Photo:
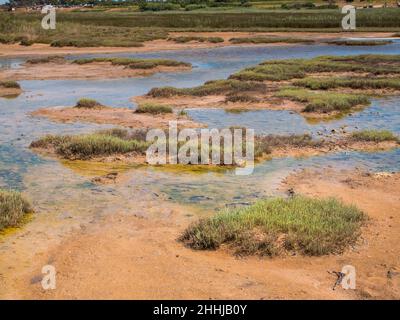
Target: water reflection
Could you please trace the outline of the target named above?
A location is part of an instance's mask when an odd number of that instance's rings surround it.
[[[82,165],[60,162],[33,154],[28,147],[31,141],[46,134],[74,134],[111,126],[82,123],[54,123],[48,120],[29,116],[29,112],[42,107],[74,105],[79,98],[85,97],[94,98],[104,104],[116,107],[134,107],[130,97],[143,94],[153,87],[170,85],[180,87],[191,87],[212,79],[225,78],[233,72],[268,59],[307,58],[322,55],[341,55],[375,53],[400,54],[400,42],[377,47],[343,47],[323,45],[313,46],[235,47],[141,54],[118,54],[117,56],[158,58],[170,58],[190,62],[194,65],[192,72],[155,74],[149,77],[92,81],[72,80],[20,81],[24,92],[14,99],[0,99],[0,186],[26,190],[41,211],[50,212],[65,207],[70,207],[77,212],[100,212],[107,207],[135,208],[135,203],[143,203],[145,199],[154,201],[161,194],[171,201],[208,209],[247,203],[261,197],[273,194],[280,179],[292,170],[307,167],[321,168],[330,165],[337,167],[349,167],[360,166],[373,170],[399,171],[399,150],[377,153],[365,153],[349,152],[302,159],[288,158],[271,160],[257,166],[253,175],[244,177],[235,176],[232,171],[194,173],[189,171],[142,167],[127,170],[126,180],[120,184],[103,186],[91,183],[91,176],[83,174]],[[386,99],[375,99],[370,107],[342,118],[320,123],[314,123],[297,114],[285,111],[274,111],[266,110],[231,113],[221,110],[189,110],[189,115],[195,120],[219,128],[237,125],[254,128],[258,133],[275,133],[282,134],[310,132],[315,135],[344,127],[348,131],[365,128],[385,128],[400,134],[400,97],[391,97]],[[2,67],[15,68],[21,63],[21,59],[4,59],[0,60]],[[97,174],[104,172],[97,168],[90,168]],[[119,204],[122,199],[130,199],[124,204]]]

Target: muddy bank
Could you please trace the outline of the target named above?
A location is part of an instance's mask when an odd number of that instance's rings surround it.
[[[318,197],[335,196],[347,203],[355,204],[369,215],[370,221],[363,229],[362,238],[357,245],[338,256],[310,257],[297,256],[270,259],[249,257],[238,259],[223,251],[193,251],[183,246],[175,240],[189,223],[197,219],[190,209],[177,206],[160,200],[156,210],[151,207],[136,209],[131,213],[117,213],[100,219],[33,257],[31,267],[17,277],[9,270],[4,273],[9,297],[44,299],[108,298],[145,299],[188,299],[192,298],[213,299],[311,299],[396,299],[400,298],[399,283],[399,265],[397,244],[400,240],[400,226],[398,190],[400,186],[400,174],[369,174],[358,171],[336,171],[325,170],[320,172],[306,171],[292,175],[282,185],[282,191],[292,186],[296,192]],[[331,271],[339,271],[347,264],[355,266],[357,274],[357,290],[343,290],[340,285],[335,290],[331,290],[337,279]],[[57,269],[57,290],[44,291],[40,284],[40,269],[50,261]],[[7,259],[8,252],[3,255]]]
[[[355,291],[358,298],[365,299],[373,298],[396,299],[400,298],[400,266],[398,242],[400,238],[400,217],[398,213],[400,208],[399,195],[397,191],[400,185],[400,174],[384,172],[378,173],[370,173],[357,170],[353,172],[332,170],[319,171],[305,170],[290,176],[283,182],[282,189],[292,188],[294,192],[316,197],[335,196],[345,201],[356,205],[368,213],[370,220],[367,226],[362,229],[362,240],[359,245],[342,256],[336,258],[338,262],[347,263],[356,267],[357,277],[357,287]]]
[[[337,56],[321,56],[310,59],[267,60],[256,65],[245,68],[232,74],[226,79],[211,80],[195,87],[181,88],[166,86],[153,88],[145,95],[133,97],[133,101],[139,103],[166,103],[179,108],[221,108],[234,111],[263,109],[276,110],[287,110],[299,113],[309,119],[328,119],[360,110],[371,104],[371,97],[397,95],[400,91],[399,65],[400,61],[399,55],[371,55]]]
[[[145,103],[167,104],[176,108],[187,109],[185,108],[192,109],[196,108],[203,109],[214,109],[216,108],[234,112],[257,110],[279,110],[292,111],[298,113],[307,118],[318,119],[328,119],[333,116],[341,114],[339,112],[335,113],[324,114],[313,112],[301,112],[304,108],[304,104],[292,101],[286,99],[273,97],[273,94],[268,94],[264,95],[254,95],[253,97],[261,99],[259,102],[226,102],[226,95],[212,95],[201,97],[183,96],[176,96],[168,98],[155,98],[147,95],[139,96],[131,98],[131,101],[138,104]]]
[[[131,131],[118,128],[102,130],[93,133],[77,135],[72,135],[45,136],[31,143],[30,148],[43,155],[65,160],[78,161],[83,160],[98,163],[105,163],[119,165],[145,164],[158,165],[147,160],[145,155],[152,142],[147,140],[147,129],[141,129]],[[310,134],[296,135],[258,135],[254,137],[253,152],[253,160],[258,163],[280,157],[309,157],[324,154],[349,151],[376,152],[389,150],[400,147],[399,139],[390,132],[370,131],[361,131],[340,136],[330,135],[314,140]],[[243,166],[247,162],[246,158],[238,159],[232,153],[233,161],[226,165],[223,159],[227,150],[222,146],[219,150],[221,161],[218,165],[211,164],[211,152],[208,153],[208,161],[211,165],[200,165],[204,159],[200,152],[205,146],[209,151],[216,147],[210,140],[206,146],[197,138],[191,138],[191,142],[196,144],[199,151],[195,154],[190,149],[190,156],[195,156],[195,160],[182,163],[178,158],[178,171],[190,167],[213,171],[223,168],[227,170],[233,169],[238,166]],[[187,146],[188,140],[186,144],[176,146],[178,151]],[[107,181],[111,177],[105,177]],[[189,156],[188,151],[185,156]]]
[[[105,47],[87,48],[65,47],[58,48],[45,44],[34,44],[28,47],[16,44],[10,45],[0,44],[0,56],[5,57],[30,56],[52,55],[57,54],[57,55],[101,53],[118,53],[129,52],[134,53],[149,52],[171,50],[181,50],[219,47],[232,45],[229,41],[230,38],[239,37],[262,36],[293,37],[306,38],[318,41],[349,37],[391,37],[394,32],[343,32],[329,33],[307,32],[215,32],[169,32],[170,37],[187,36],[222,37],[225,41],[220,43],[200,42],[180,43],[164,40],[157,40],[145,42],[143,47],[125,48],[127,47]],[[284,45],[281,43],[277,44],[267,44],[266,46]],[[239,46],[249,46],[258,44],[242,44]],[[264,43],[258,46],[265,46]]]
[[[394,141],[385,141],[381,142],[363,141],[365,142],[358,141],[354,141],[347,138],[343,138],[338,140],[324,142],[321,146],[313,147],[299,147],[301,148],[293,147],[286,147],[278,148],[274,149],[270,155],[268,155],[272,158],[291,157],[308,157],[331,153],[350,151],[373,152],[385,151],[400,147],[398,143]]]
[[[18,88],[5,88],[0,86],[0,97],[15,97],[19,95],[23,92],[22,89]]]
[[[155,115],[140,113],[135,113],[134,110],[126,108],[113,108],[109,107],[98,109],[85,109],[69,107],[54,107],[52,108],[47,108],[39,109],[30,113],[31,116],[40,117],[44,117],[53,121],[60,122],[85,122],[116,125],[132,128],[139,128],[144,129],[159,128],[163,129],[168,127],[169,121],[178,121],[179,127],[197,128],[202,125],[194,122],[185,116],[181,116],[174,114],[163,114]]]
[[[148,69],[135,69],[120,65],[115,65],[108,62],[96,62],[88,64],[77,64],[65,61],[60,62],[40,63],[33,64],[25,63],[21,68],[15,69],[4,69],[0,70],[0,80],[12,79],[21,80],[46,80],[69,79],[106,79],[123,78],[147,76],[160,72],[168,72],[187,71],[191,70],[191,67],[185,66],[159,66]]]

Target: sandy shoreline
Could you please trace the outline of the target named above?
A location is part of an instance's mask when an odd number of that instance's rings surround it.
[[[115,125],[138,129],[149,129],[154,128],[167,129],[170,121],[176,120],[179,128],[190,128],[194,129],[206,126],[191,120],[185,116],[181,116],[174,114],[166,114],[154,115],[150,114],[136,113],[132,110],[127,108],[114,108],[106,107],[98,109],[88,109],[69,107],[54,107],[40,109],[30,113],[31,116],[38,117],[43,117],[56,122],[84,122]],[[255,160],[286,157],[308,157],[323,154],[347,151],[385,151],[400,147],[400,144],[396,141],[384,141],[380,142],[370,141],[359,141],[352,139],[351,135],[345,134],[339,137],[324,136],[320,143],[308,146],[284,145],[275,147],[271,147],[271,152],[260,156]],[[146,163],[146,158],[135,155],[120,155],[118,154],[110,157],[103,157],[92,159],[96,162],[114,162],[127,164],[134,163]],[[40,150],[39,147],[38,152],[43,152],[52,154],[57,157],[53,150]]]
[[[222,37],[225,41],[221,43],[210,43],[206,42],[200,43],[176,43],[172,41],[162,40],[157,40],[145,42],[143,47],[134,47],[130,48],[124,47],[101,47],[87,48],[65,47],[58,48],[45,44],[37,44],[27,47],[16,44],[10,45],[0,44],[0,57],[15,57],[53,55],[97,54],[116,53],[139,53],[160,51],[179,50],[202,49],[229,46],[234,46],[228,40],[234,37],[261,36],[296,37],[306,38],[318,41],[347,37],[390,37],[395,33],[391,32],[347,32],[327,33],[305,32],[213,32],[169,32],[170,37],[183,36],[188,36],[192,35],[210,37]],[[234,45],[237,46],[261,46],[292,45],[294,44],[286,44],[279,43],[275,44],[268,44],[256,45],[252,44]]]
[[[57,63],[52,62],[48,63],[38,63],[34,64],[26,63],[17,69],[0,69],[0,80],[5,80],[9,79],[18,80],[49,80],[72,79],[111,79],[135,77],[149,76],[155,73],[166,72],[190,71],[192,67],[182,66],[159,66],[148,69],[135,69],[120,65],[114,65],[108,62],[97,62],[85,64],[82,65],[69,62],[65,62]]]
[[[126,108],[111,108],[109,107],[101,109],[86,109],[70,107],[60,107],[46,108],[39,109],[30,113],[31,116],[40,117],[44,117],[53,121],[65,123],[66,122],[87,122],[101,124],[108,124],[133,128],[147,129],[154,128],[167,128],[169,124],[169,121],[176,121],[179,127],[197,128],[203,125],[196,123],[184,116],[180,116],[175,114],[164,114],[154,115],[142,113],[135,113],[134,110]]]
[[[166,203],[145,217],[140,215],[140,209],[134,214],[114,213],[78,231],[34,257],[31,268],[15,278],[15,273],[6,270],[5,266],[14,264],[10,259],[0,270],[6,276],[4,284],[7,294],[2,298],[67,299],[110,299],[114,298],[131,299],[309,299],[400,299],[399,253],[397,244],[400,240],[400,226],[398,190],[400,186],[400,174],[369,174],[358,171],[337,171],[325,170],[321,172],[305,171],[292,175],[282,183],[282,190],[292,187],[298,193],[319,197],[335,196],[347,203],[356,204],[370,216],[370,222],[363,228],[362,237],[356,246],[347,250],[344,254],[315,257],[298,256],[272,259],[250,257],[238,259],[225,251],[192,251],[175,240],[186,226],[197,218],[187,216],[188,209]],[[343,290],[340,286],[335,290],[331,289],[337,277],[329,272],[338,271],[346,264],[355,265],[357,272],[357,290]],[[57,290],[44,291],[36,280],[42,266],[50,262],[57,268]],[[18,243],[25,240],[19,238]]]
[[[0,97],[15,96],[16,96],[22,93],[22,89],[18,88],[8,88],[0,87]]]

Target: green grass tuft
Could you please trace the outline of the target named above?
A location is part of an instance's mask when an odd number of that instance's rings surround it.
[[[25,214],[34,212],[29,202],[22,196],[20,192],[0,189],[0,230],[9,227],[14,227],[18,225]]]
[[[245,43],[258,44],[279,43],[314,43],[315,41],[311,39],[294,38],[280,37],[279,37],[254,36],[256,37],[249,37],[231,38],[229,41],[234,44],[241,44]]]
[[[191,88],[180,88],[168,87],[154,88],[149,91],[148,95],[152,97],[167,97],[183,95],[192,96],[202,96],[224,94],[230,94],[249,91],[262,91],[265,89],[265,85],[261,83],[253,82],[245,82],[233,79],[229,79],[227,80],[220,80],[208,81],[203,85]]]
[[[234,102],[251,103],[255,103],[260,102],[260,98],[259,100],[258,98],[248,94],[242,94],[234,93],[232,94],[228,94],[226,97],[225,102]]]
[[[392,141],[400,142],[399,138],[390,131],[386,130],[363,130],[361,131],[357,131],[352,133],[351,136],[352,139],[358,141],[371,141],[375,142]]]
[[[104,105],[103,105],[95,100],[94,99],[82,98],[81,98],[74,107],[74,108],[78,108],[93,109],[104,108]]]
[[[308,77],[303,79],[297,80],[293,82],[293,85],[308,88],[314,90],[325,90],[339,88],[364,89],[389,89],[400,90],[400,78],[358,78],[354,77],[344,78],[338,77],[322,78],[318,78]]]
[[[29,59],[25,62],[27,63],[32,64],[53,63],[62,63],[66,61],[64,57],[60,56],[45,56],[47,57],[42,57]]]
[[[225,243],[233,248],[237,254],[249,255],[254,254],[273,256],[278,254],[282,251],[293,251],[308,255],[322,255],[334,253],[341,253],[347,247],[355,242],[360,233],[360,226],[366,217],[360,210],[353,206],[344,204],[337,199],[313,199],[302,196],[296,196],[289,199],[280,198],[261,200],[248,207],[232,210],[225,210],[210,218],[201,220],[189,226],[179,239],[192,249],[216,249]]]
[[[191,67],[190,63],[167,59],[148,59],[126,58],[87,58],[85,59],[79,59],[72,61],[75,63],[80,65],[99,62],[108,62],[114,65],[122,65],[134,69],[150,69],[159,66],[179,67],[177,66]]]
[[[19,89],[21,88],[17,81],[6,80],[8,81],[0,81],[0,87],[7,88]]]
[[[192,36],[180,36],[178,37],[174,37],[168,38],[169,41],[173,41],[177,43],[181,43],[198,42],[202,42],[219,43],[224,42],[223,38],[219,37],[212,37]]]
[[[313,112],[326,113],[334,111],[341,111],[341,112],[350,110],[352,107],[366,105],[370,103],[369,98],[363,95],[355,94],[345,94],[329,92],[320,93],[302,89],[290,88],[283,88],[275,95],[278,97],[286,98],[290,100],[305,103],[307,103],[303,111],[306,112]]]
[[[254,153],[256,158],[263,156],[264,154],[268,154],[272,152],[274,148],[291,147],[297,148],[308,147],[317,147],[322,145],[322,142],[319,140],[314,140],[310,134],[294,134],[290,135],[274,135],[256,136],[255,138]]]
[[[157,104],[153,103],[144,103],[146,104],[139,105],[136,110],[135,112],[137,113],[141,113],[160,114],[171,113],[174,111],[173,110],[170,106]]]
[[[49,135],[31,143],[31,148],[51,149],[60,156],[67,159],[76,159],[85,160],[100,156],[106,156],[131,153],[145,154],[148,144],[145,140],[145,135],[141,133],[130,134],[122,129],[115,129],[111,130],[105,130],[90,134],[78,135],[72,136],[68,135],[64,136],[57,136]]]
[[[325,42],[329,44],[348,46],[376,46],[385,45],[393,43],[393,41],[389,40],[332,40]]]

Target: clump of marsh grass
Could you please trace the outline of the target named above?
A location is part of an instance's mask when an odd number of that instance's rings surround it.
[[[6,88],[19,89],[21,88],[17,81],[6,80],[8,81],[0,81],[0,87]]]
[[[348,46],[374,46],[385,45],[393,43],[393,41],[389,40],[332,40],[325,42],[329,44]]]
[[[229,79],[227,80],[220,80],[206,81],[203,85],[191,88],[179,88],[169,87],[153,88],[149,91],[147,95],[153,97],[161,97],[184,96],[184,95],[191,96],[203,96],[221,94],[232,94],[241,92],[252,91],[262,91],[265,89],[265,85],[263,83],[251,82],[246,82],[233,79]]]
[[[352,133],[351,135],[351,139],[358,141],[376,142],[391,141],[400,142],[400,139],[395,134],[390,131],[386,130],[363,130],[361,131],[357,131]]]
[[[254,67],[250,67],[240,71],[234,74],[229,77],[231,79],[235,79],[245,81],[263,81],[267,80],[274,81],[280,81],[293,79],[298,78],[303,78],[306,74],[304,70],[302,70],[301,66],[294,64],[289,64],[281,63],[283,64],[275,63],[269,64],[262,64]]]
[[[191,67],[190,63],[168,59],[150,59],[128,58],[88,58],[84,59],[77,59],[72,62],[81,65],[93,63],[106,62],[110,63],[114,65],[120,65],[125,66],[132,69],[150,69],[158,67],[158,66],[177,67],[181,66],[186,67]]]
[[[183,117],[188,116],[188,112],[185,110],[181,110],[178,112],[178,116],[182,116]]]
[[[110,38],[106,39],[92,38],[81,39],[65,38],[58,38],[50,42],[50,46],[55,47],[100,47],[98,46],[112,47],[116,46],[121,47],[142,47],[143,43],[128,39],[120,39]]]
[[[104,108],[104,105],[93,99],[85,98],[81,98],[74,107],[74,108],[93,109],[99,109]]]
[[[161,114],[172,113],[173,111],[172,107],[165,105],[158,104],[154,103],[147,103],[139,105],[135,111],[135,113],[142,113],[157,114]]]
[[[69,135],[59,136],[49,135],[31,143],[30,147],[42,149],[51,150],[60,156],[67,159],[75,159],[86,160],[95,157],[131,153],[144,154],[149,144],[144,140],[146,136],[142,133],[129,134],[121,129],[114,129],[112,130],[103,130],[91,134],[75,135]]]
[[[340,77],[320,78],[306,77],[306,78],[294,81],[292,85],[308,88],[314,90],[325,90],[339,88],[364,89],[389,89],[400,90],[400,78],[362,78],[352,77],[344,78]]]
[[[270,154],[273,150],[275,148],[294,147],[292,148],[313,147],[318,147],[322,145],[322,142],[319,140],[314,140],[310,134],[303,134],[281,135],[271,135],[260,136],[260,135],[255,137],[255,141],[254,150],[255,157],[260,157],[266,154]]]
[[[169,41],[173,41],[177,43],[200,42],[204,42],[217,43],[224,42],[223,38],[219,37],[212,37],[192,36],[179,36],[177,37],[172,37],[168,38]]]
[[[247,103],[245,102],[254,103],[260,102],[260,99],[251,95],[247,94],[242,94],[234,93],[232,94],[228,94],[225,99],[225,102],[234,102],[232,103],[238,102],[242,102]]]
[[[231,38],[229,41],[234,44],[242,44],[246,43],[257,44],[280,43],[314,43],[315,41],[311,39],[292,38],[284,37],[271,37],[261,36],[258,36],[254,37],[247,37]]]
[[[371,73],[372,75],[389,74],[395,74],[400,73],[399,61],[399,56],[395,55],[360,55],[358,56],[339,57],[329,56],[323,56],[311,59],[297,59],[271,60],[263,62],[256,66],[247,68],[231,75],[229,78],[245,81],[263,81],[267,80],[272,81],[282,81],[303,78],[308,74],[326,72],[344,72]]]
[[[179,239],[192,249],[216,249],[225,244],[233,248],[236,254],[248,255],[255,254],[274,256],[283,251],[296,252],[303,254],[316,256],[334,253],[341,253],[347,247],[355,242],[360,233],[360,227],[366,217],[362,211],[351,205],[346,205],[335,199],[314,199],[302,196],[296,196],[288,199],[278,198],[261,200],[250,206],[233,210],[225,210],[208,219],[203,219],[189,226]]]
[[[33,212],[33,210],[29,202],[22,196],[20,192],[8,190],[0,189],[0,230],[9,227],[13,227],[18,225],[25,214]]]
[[[48,57],[43,57],[28,59],[26,62],[26,63],[33,64],[54,63],[61,63],[65,62],[65,58],[61,56],[46,56]]]
[[[289,99],[289,100],[301,102],[307,104],[303,110],[305,112],[313,112],[326,113],[334,111],[341,111],[339,112],[347,111],[356,106],[366,105],[370,103],[368,96],[357,94],[346,94],[326,92],[322,93],[314,92],[302,89],[290,88],[283,88],[275,96]]]

